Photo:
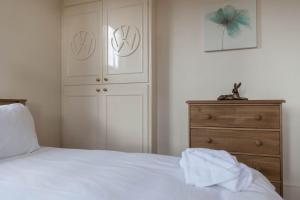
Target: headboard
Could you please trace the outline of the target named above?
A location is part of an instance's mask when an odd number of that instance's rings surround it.
[[[25,105],[27,100],[23,99],[0,99],[0,105],[4,105],[16,103],[20,103],[24,105]]]

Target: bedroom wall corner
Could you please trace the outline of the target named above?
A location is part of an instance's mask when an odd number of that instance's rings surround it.
[[[24,1],[16,0],[0,0],[0,26],[1,30],[0,39],[0,98],[23,98],[28,100],[28,106],[32,113],[36,123],[36,127],[40,144],[44,146],[49,146],[60,147],[60,110],[61,105],[60,100],[61,70],[61,45],[61,0],[28,0]]]
[[[300,49],[300,28],[297,24],[300,17],[300,1],[292,0],[283,1],[279,0],[258,0],[258,38],[259,44],[257,49],[205,53],[203,49],[203,15],[206,4],[223,0],[193,0],[187,1],[175,0],[158,1],[157,10],[157,52],[158,84],[158,154],[179,155],[188,145],[188,114],[186,100],[209,100],[216,99],[218,95],[230,93],[233,82],[242,81],[242,95],[254,99],[284,99],[288,101],[284,106],[284,176],[286,200],[299,200],[299,195],[300,175],[299,142],[300,138],[299,131],[300,96],[298,91],[300,67],[299,53]]]

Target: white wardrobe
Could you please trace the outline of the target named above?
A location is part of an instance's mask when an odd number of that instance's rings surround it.
[[[155,84],[152,50],[153,0],[64,0],[63,24],[62,79],[63,86],[62,90],[63,122],[63,148],[101,149],[130,152],[155,152],[155,115],[152,111],[155,106]]]

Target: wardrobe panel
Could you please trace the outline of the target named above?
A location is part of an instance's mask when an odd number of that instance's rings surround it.
[[[106,121],[106,125],[107,149],[112,150],[130,152],[148,152],[148,141],[149,143],[148,134],[148,90],[147,86],[141,85],[115,85],[113,86],[109,86],[103,90],[107,90],[105,97]]]
[[[68,86],[64,88],[63,103],[63,147],[68,148],[93,149],[105,149],[105,136],[104,132],[101,132],[101,122],[100,118],[103,113],[100,109],[102,103],[102,99],[99,93],[99,90],[97,86]]]
[[[149,37],[148,28],[148,1],[144,0],[129,0],[127,1],[113,0],[111,1],[105,1],[104,20],[106,23],[105,29],[106,35],[105,62],[103,73],[104,81],[108,83],[119,83],[142,82],[148,82],[149,57],[148,52],[149,45],[148,44]]]
[[[63,23],[63,78],[64,84],[96,84],[101,82],[102,72],[101,65],[102,67],[102,30],[102,2],[95,2],[82,4],[65,8],[64,10]]]

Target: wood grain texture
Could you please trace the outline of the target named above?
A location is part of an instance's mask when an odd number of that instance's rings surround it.
[[[23,99],[0,99],[0,105],[4,105],[16,103],[20,103],[25,105],[27,100]]]
[[[220,105],[232,104],[237,105],[246,105],[244,104],[253,105],[258,105],[256,104],[263,105],[279,105],[286,102],[285,100],[230,100],[220,101],[214,100],[216,101],[206,100],[202,100],[200,101],[196,100],[194,101],[188,101],[185,103],[190,104],[195,104],[193,105],[200,104],[207,104],[211,105],[215,104]]]
[[[217,129],[209,128],[191,128],[191,147],[195,148],[199,147],[203,147],[213,149],[225,150],[229,152],[237,152],[253,154],[278,155],[280,155],[280,141],[279,143],[280,135],[280,131],[244,130]]]
[[[266,176],[273,184],[279,194],[283,194],[283,184],[282,139],[282,104],[285,100],[253,100],[251,101],[188,101],[189,109],[189,136],[191,148],[207,148],[221,150],[225,150],[236,156],[239,161],[246,164],[251,167],[256,169]]]
[[[271,181],[281,181],[281,176],[280,172],[281,172],[280,158],[276,158],[261,156],[254,156],[242,155],[238,155],[232,154],[236,156],[239,161],[259,171],[263,174]]]
[[[192,127],[196,126],[201,127],[201,126],[210,127],[224,127],[247,128],[255,128],[276,129],[280,129],[280,108],[277,106],[259,106],[237,105],[232,106],[230,105],[217,106],[209,105],[191,105],[191,120],[190,124]]]

